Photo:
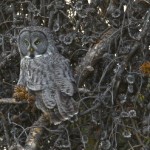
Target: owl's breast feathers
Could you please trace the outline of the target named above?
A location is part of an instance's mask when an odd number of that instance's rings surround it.
[[[19,80],[18,82],[24,83],[30,90],[37,91],[45,89],[48,86],[54,87],[53,82],[49,82],[52,81],[53,81],[53,72],[51,75],[50,72],[52,72],[52,67],[49,67],[49,61],[51,61],[49,57],[49,59],[46,57],[39,57],[34,59],[23,58],[21,61],[21,66],[20,72],[22,72],[22,76],[24,76],[25,77],[21,80],[25,80],[23,82]]]
[[[75,91],[75,80],[74,80],[68,59],[66,59],[61,55],[57,53],[52,56],[42,57],[41,57],[33,59],[23,58],[21,62],[21,70],[23,78],[18,81],[19,82],[23,83],[31,90],[35,91],[42,90],[46,88],[53,89],[55,89],[61,92],[70,96],[74,96],[73,95]]]

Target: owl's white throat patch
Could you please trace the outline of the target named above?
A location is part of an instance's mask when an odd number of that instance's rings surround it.
[[[26,56],[24,57],[29,59],[31,57],[28,56]]]
[[[35,55],[34,59],[35,58],[38,58],[42,56],[43,55]],[[25,56],[25,58],[30,59],[32,58],[29,56]]]
[[[35,55],[35,58],[41,57],[43,55]]]

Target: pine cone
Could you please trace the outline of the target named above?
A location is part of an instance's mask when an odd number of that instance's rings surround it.
[[[35,96],[31,95],[26,89],[25,87],[21,85],[17,85],[16,87],[15,85],[13,97],[18,101],[20,101],[24,100],[28,101],[29,104],[33,104],[35,100]]]
[[[146,62],[145,62],[140,66],[140,70],[143,74],[148,75],[150,75],[150,62],[148,61]]]
[[[27,100],[28,95],[27,97],[28,93],[28,92],[25,87],[21,85],[17,85],[16,87],[15,85],[13,97],[18,101]]]

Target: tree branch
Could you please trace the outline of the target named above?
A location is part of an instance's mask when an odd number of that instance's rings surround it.
[[[28,102],[26,101],[16,101],[15,98],[4,98],[0,99],[0,104],[26,104]]]
[[[99,58],[103,58],[103,55],[108,52],[109,46],[114,38],[115,37],[116,37],[120,30],[117,30],[113,28],[108,28],[110,29],[107,29],[101,37],[101,40],[95,45],[89,49],[82,61],[76,69],[78,75],[80,75],[79,78],[79,82],[78,80],[79,85],[82,85],[84,81],[89,74],[94,71],[94,67],[96,63],[101,59]]]

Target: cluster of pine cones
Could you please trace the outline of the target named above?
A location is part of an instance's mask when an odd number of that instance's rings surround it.
[[[20,85],[16,85],[14,89],[13,99],[14,97],[16,100],[17,101],[26,101],[30,104],[33,104],[35,101],[35,96],[31,95],[31,92],[30,94],[28,90],[27,92],[27,90],[24,86]]]

